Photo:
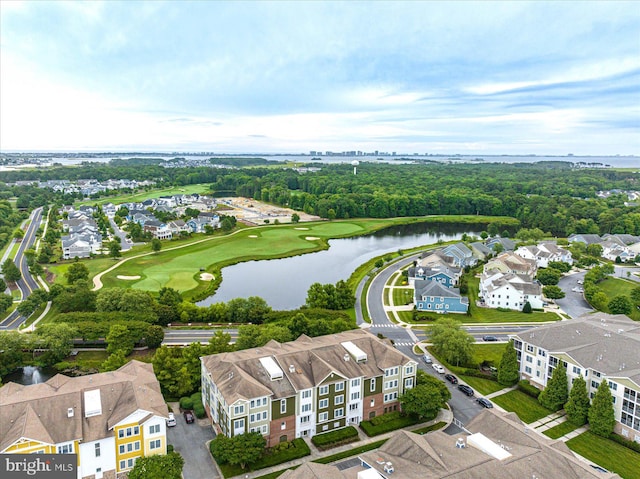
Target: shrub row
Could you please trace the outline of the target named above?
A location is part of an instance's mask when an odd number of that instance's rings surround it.
[[[351,442],[352,442],[358,439],[358,431],[352,426],[348,426],[348,427],[313,436],[311,440],[314,445],[320,449],[326,449]]]
[[[264,455],[254,463],[248,465],[246,469],[242,469],[239,465],[233,465],[226,463],[222,464],[218,463],[224,477],[233,477],[244,473],[278,465],[287,462],[310,455],[311,452],[308,446],[302,438],[297,438],[292,441],[281,443],[271,448],[266,449]]]
[[[182,397],[179,401],[181,410],[193,410],[194,415],[198,418],[203,418],[206,414],[204,407],[202,403],[201,393],[197,392],[189,396]]]
[[[521,380],[518,383],[517,389],[521,391],[529,396],[534,398],[537,399],[541,391],[533,386],[526,380]]]
[[[421,419],[410,415],[403,415],[399,412],[392,412],[374,418],[368,421],[364,421],[360,423],[361,429],[370,437],[386,433],[391,431],[410,426],[433,419],[433,417],[429,417]]]
[[[441,421],[432,425],[410,431],[413,433],[422,435],[432,431],[440,429],[446,425],[446,422],[442,421]]]
[[[613,433],[608,437],[615,442],[623,446],[640,453],[640,443],[627,439],[617,434]]]

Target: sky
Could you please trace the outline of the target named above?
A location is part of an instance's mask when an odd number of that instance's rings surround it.
[[[299,153],[354,150],[430,154],[513,154],[640,155],[640,6],[636,1],[470,2],[337,2],[236,2],[85,1],[58,2],[1,0],[0,5],[0,151],[202,151],[222,153]]]

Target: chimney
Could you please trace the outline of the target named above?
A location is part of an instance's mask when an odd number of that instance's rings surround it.
[[[72,418],[74,415],[74,410],[71,406],[67,411],[67,416],[68,418]]]

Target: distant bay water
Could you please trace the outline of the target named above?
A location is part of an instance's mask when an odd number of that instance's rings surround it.
[[[640,168],[640,156],[550,156],[524,155],[520,156],[504,155],[423,155],[371,156],[335,156],[286,155],[241,154],[237,155],[227,154],[197,154],[177,153],[173,154],[141,153],[133,155],[122,155],[116,154],[97,157],[86,157],[76,156],[51,158],[43,154],[42,159],[47,158],[49,163],[58,163],[64,165],[75,165],[85,162],[97,162],[104,163],[114,159],[149,158],[160,158],[167,159],[180,158],[202,160],[214,157],[253,158],[257,157],[276,162],[287,162],[327,164],[338,163],[350,163],[355,160],[362,162],[400,164],[405,164],[427,160],[448,163],[531,163],[547,161],[560,161],[572,163],[598,163],[619,168]]]

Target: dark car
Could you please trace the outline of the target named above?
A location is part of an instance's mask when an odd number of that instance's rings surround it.
[[[190,410],[186,410],[183,414],[186,422],[188,424],[194,423],[195,419],[194,415],[193,414]]]
[[[488,399],[484,398],[479,398],[476,400],[482,407],[487,408],[493,408],[493,405]]]
[[[474,392],[472,388],[466,385],[462,384],[460,384],[459,386],[458,384],[458,389],[468,396],[473,396],[474,394]]]
[[[486,342],[493,341],[498,341],[498,338],[495,336],[490,335],[487,335],[483,336],[483,341],[488,341]]]
[[[446,374],[444,377],[445,379],[453,384],[457,384],[458,382],[457,378],[452,374]]]

